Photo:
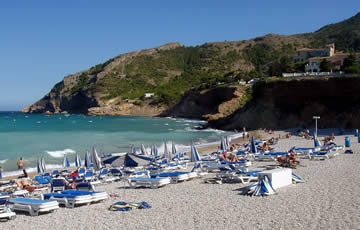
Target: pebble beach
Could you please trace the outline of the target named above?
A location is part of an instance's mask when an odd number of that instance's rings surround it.
[[[157,189],[148,189],[144,188],[130,189],[127,182],[123,180],[109,184],[96,186],[96,191],[105,191],[113,196],[103,202],[74,208],[61,208],[54,212],[32,217],[26,214],[17,214],[16,220],[0,223],[0,229],[164,229],[309,229],[359,229],[360,219],[360,185],[359,181],[360,145],[354,135],[347,134],[351,139],[352,144],[350,148],[355,154],[343,154],[343,149],[337,157],[326,160],[316,160],[300,159],[301,165],[292,171],[304,179],[305,183],[291,185],[277,190],[276,195],[261,197],[254,197],[243,195],[243,189],[246,185],[238,183],[210,184],[204,183],[204,178],[197,178],[192,180],[170,185]],[[286,151],[293,146],[306,147],[313,147],[313,140],[307,140],[298,136],[291,136],[290,138],[282,139],[274,146],[276,151]],[[109,211],[110,205],[118,201],[135,202],[145,201],[151,205],[152,209],[138,209],[127,212]],[[248,170],[263,169],[267,166],[276,166],[277,162],[254,162]],[[344,145],[345,134],[341,136],[337,135],[335,141],[338,145]],[[215,177],[215,173],[209,173],[205,178]],[[286,132],[275,132],[275,136],[282,135]]]

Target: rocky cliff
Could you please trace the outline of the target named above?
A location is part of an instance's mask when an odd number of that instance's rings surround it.
[[[252,100],[244,106],[228,117],[213,121],[209,121],[209,126],[221,129],[230,130],[237,129],[241,130],[244,126],[250,129],[266,128],[277,129],[296,127],[311,127],[315,124],[312,118],[315,114],[321,117],[318,123],[318,127],[328,128],[332,127],[355,128],[360,127],[360,77],[330,77],[328,78],[306,79],[307,78],[288,80],[262,81],[254,86],[253,91]]]

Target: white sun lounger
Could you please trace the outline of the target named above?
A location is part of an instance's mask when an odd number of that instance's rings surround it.
[[[7,201],[9,198],[9,196],[0,196],[0,220],[6,219],[11,220],[11,219],[15,219],[16,215],[16,213],[12,211],[11,210],[8,206],[7,208]]]
[[[165,177],[163,178],[132,178],[128,179],[128,182],[131,188],[143,187],[156,188],[169,184],[170,184],[171,180],[169,177]]]
[[[44,194],[43,196],[45,200],[54,200],[58,202],[59,204],[63,205],[68,208],[73,208],[76,206],[74,205],[79,205],[90,204],[92,201],[92,197],[89,195],[77,195],[58,193],[47,193],[49,194]]]
[[[12,205],[11,209],[15,211],[22,211],[27,212],[32,216],[36,216],[40,213],[45,212],[50,212],[55,210],[59,208],[59,204],[57,201],[43,200],[24,198],[13,198],[9,200],[9,204]]]
[[[97,191],[95,192],[88,191],[70,190],[66,190],[61,192],[64,194],[79,195],[90,195],[91,197],[91,202],[99,202],[104,200],[110,197],[109,196],[106,192]]]
[[[169,177],[171,179],[171,183],[176,183],[190,179],[188,173],[186,172],[165,172],[163,173],[158,174],[154,174],[150,177],[155,178],[165,178]]]

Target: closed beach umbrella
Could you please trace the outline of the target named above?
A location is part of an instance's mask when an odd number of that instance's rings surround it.
[[[37,171],[39,174],[44,172],[42,167],[41,164],[41,159],[38,159],[37,162]]]
[[[225,141],[223,136],[222,135],[221,140],[220,150],[225,151],[227,149],[226,146]]]
[[[66,153],[64,156],[63,163],[63,168],[67,168],[70,167],[70,164]]]
[[[254,136],[252,136],[251,139],[250,152],[255,154],[256,152],[257,154],[257,149],[256,148]]]
[[[80,167],[81,165],[81,160],[78,154],[76,154],[75,161],[75,163],[76,167]]]
[[[94,165],[95,170],[98,170],[102,168],[102,165],[101,160],[97,153],[96,149],[94,147],[93,151],[93,155]]]
[[[194,144],[195,143],[192,143],[191,150],[191,156],[190,160],[191,162],[195,162],[200,161],[200,156]]]
[[[225,141],[227,149],[229,149],[231,142],[230,144],[230,140],[228,136],[226,136],[225,139]]]
[[[176,147],[174,143],[172,143],[172,154],[175,156],[176,155],[177,151]]]
[[[321,144],[315,132],[314,134],[314,146],[316,147],[320,147],[321,145]]]
[[[167,144],[165,141],[164,145],[165,143],[164,148],[164,158],[171,160],[172,157],[170,152],[169,152],[167,148]]]
[[[136,149],[134,145],[132,145],[131,148],[130,153],[136,154]]]
[[[42,158],[41,161],[41,166],[44,173],[46,170],[46,166],[44,158]]]
[[[84,163],[86,168],[89,168],[90,166],[90,160],[89,153],[88,150],[85,154],[85,162]]]
[[[159,155],[158,149],[156,145],[154,145],[154,156],[156,157],[160,156]]]
[[[141,144],[141,152],[142,154],[146,154],[146,152],[145,148],[143,144]]]

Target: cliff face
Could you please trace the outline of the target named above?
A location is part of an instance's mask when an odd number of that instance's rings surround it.
[[[202,119],[209,120],[217,119],[228,116],[240,107],[240,101],[244,93],[244,87],[238,86],[223,86],[210,90],[201,90],[203,91],[193,90],[187,92],[182,101],[178,104],[163,112],[160,116],[165,116],[182,117]]]
[[[360,127],[360,94],[359,90],[360,84],[360,78],[356,77],[343,77],[339,78],[302,79],[290,80],[285,80],[269,82],[259,82],[253,89],[253,98],[250,102],[230,116],[225,118],[208,122],[209,126],[225,130],[240,129],[245,126],[251,129],[266,128],[279,129],[295,127],[311,127],[315,124],[312,118],[315,115],[322,117],[318,123],[319,127],[328,128],[332,127],[355,128]]]

